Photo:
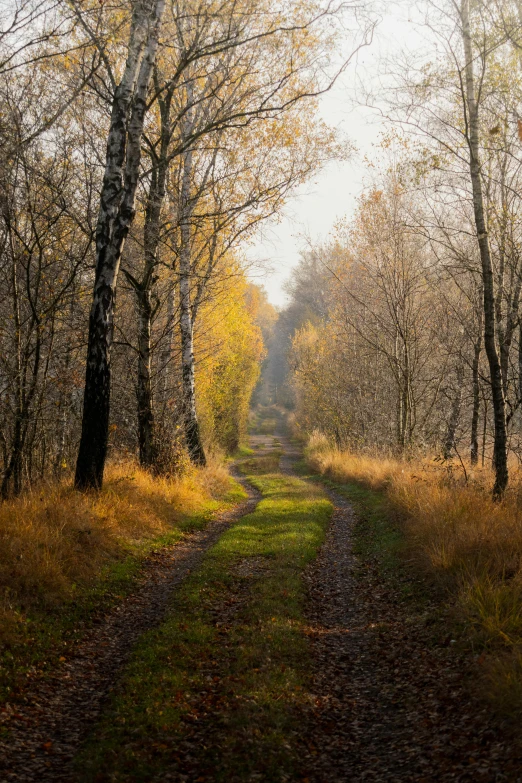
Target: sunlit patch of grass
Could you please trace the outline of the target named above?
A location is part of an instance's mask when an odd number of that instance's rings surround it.
[[[518,579],[517,582],[493,580],[487,575],[482,578],[466,584],[462,590],[460,598],[462,605],[465,609],[470,620],[475,626],[478,635],[483,637],[484,643],[490,645],[499,642],[513,648],[522,643],[522,584]]]
[[[382,493],[392,511],[401,521],[400,527],[409,559],[446,592],[474,650],[483,650],[482,671],[488,671],[488,696],[505,713],[509,703],[512,715],[522,711],[522,526],[521,488],[516,476],[509,491],[501,502],[493,502],[490,491],[492,482],[489,470],[478,471],[469,467],[445,465],[425,459],[398,460],[336,450],[323,436],[315,435],[306,449],[308,462],[316,471],[338,483],[357,482],[364,487]]]
[[[333,447],[326,437],[316,432],[309,440],[305,450],[308,463],[321,474],[325,474],[333,480],[339,483],[343,483],[347,481],[358,481],[363,483],[371,489],[380,490],[386,488],[394,476],[404,470],[404,465],[397,460],[389,458],[374,457],[370,455],[341,451]]]
[[[253,455],[255,451],[249,447],[245,445],[240,445],[237,449],[233,456],[234,459],[239,459]]]
[[[178,479],[156,478],[132,463],[121,463],[108,466],[104,490],[99,493],[79,493],[67,482],[39,487],[38,491],[5,503],[0,506],[0,644],[0,698],[8,697],[14,683],[41,667],[44,658],[48,666],[81,634],[84,623],[102,608],[107,609],[131,587],[144,557],[154,548],[176,542],[188,531],[204,526],[216,511],[236,502],[246,495],[240,486],[232,481],[221,464],[211,462],[209,468],[192,470]]]
[[[264,495],[256,510],[233,525],[206,556],[201,567],[181,586],[173,601],[168,619],[161,627],[143,637],[126,672],[121,686],[77,763],[81,781],[150,780],[169,766],[185,739],[190,742],[190,724],[195,720],[210,727],[209,737],[214,737],[206,747],[198,745],[197,752],[208,781],[248,780],[253,772],[267,780],[280,781],[293,771],[296,761],[289,739],[296,728],[297,710],[306,697],[309,668],[308,647],[303,631],[303,569],[316,553],[331,514],[331,506],[320,490],[299,479],[272,473],[257,473],[249,478]]]
[[[258,474],[269,473],[278,471],[281,456],[283,452],[280,450],[272,450],[268,454],[244,461],[240,466],[241,471],[246,474]]]

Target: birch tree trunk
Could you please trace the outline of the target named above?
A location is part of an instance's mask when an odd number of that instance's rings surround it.
[[[181,242],[179,264],[180,323],[183,396],[183,409],[185,436],[187,446],[191,460],[196,464],[205,465],[206,459],[201,439],[196,407],[195,388],[195,364],[193,334],[193,326],[190,291],[191,266],[190,219],[191,214],[190,191],[192,172],[192,152],[189,148],[183,155],[183,163],[180,199],[180,226]]]
[[[495,300],[492,263],[485,216],[481,171],[479,125],[479,110],[476,95],[473,64],[474,60],[472,45],[469,14],[469,0],[461,0],[461,11],[462,33],[464,47],[467,114],[467,138],[470,155],[470,172],[473,195],[474,216],[480,253],[482,272],[484,312],[484,343],[490,371],[494,419],[494,458],[495,480],[493,495],[498,499],[504,494],[508,481],[506,416],[502,372],[495,337]]]
[[[90,315],[81,439],[76,468],[75,484],[78,489],[101,488],[108,444],[111,377],[111,353],[116,289],[122,250],[135,213],[135,198],[139,175],[141,147],[147,92],[158,47],[158,35],[166,0],[137,0],[134,5],[126,64],[122,78],[114,94],[106,154],[106,166],[101,192],[96,235],[96,271],[92,305]]]
[[[155,464],[157,452],[155,440],[155,421],[152,384],[152,361],[151,338],[154,309],[152,305],[152,292],[156,279],[155,274],[160,237],[161,215],[165,197],[168,168],[168,149],[170,137],[168,128],[171,93],[166,102],[160,99],[161,135],[159,155],[153,162],[152,167],[151,183],[148,194],[145,216],[144,233],[144,264],[142,277],[140,283],[130,278],[136,292],[139,320],[138,355],[138,382],[137,386],[139,447],[140,463],[149,468]]]
[[[164,341],[160,356],[159,406],[164,420],[169,400],[171,378],[172,374],[171,367],[174,343],[175,311],[175,289],[173,283],[167,296],[166,319]],[[175,266],[173,266],[173,276],[175,276]]]

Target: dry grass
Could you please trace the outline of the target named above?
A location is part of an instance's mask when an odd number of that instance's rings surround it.
[[[461,465],[445,465],[423,459],[404,461],[338,451],[319,435],[314,435],[308,444],[307,455],[310,464],[319,472],[340,483],[359,482],[372,489],[384,492],[403,522],[409,553],[455,596],[460,620],[464,621],[475,648],[483,651],[478,659],[483,671],[489,695],[499,709],[511,714],[522,713],[522,484],[518,475],[513,473],[511,488],[502,502],[494,503],[491,498],[492,475],[487,471],[467,471],[467,480]]]
[[[121,463],[108,466],[104,490],[100,493],[83,494],[75,491],[70,482],[41,486],[39,490],[0,505],[0,642],[8,641],[25,613],[36,607],[54,607],[66,601],[79,590],[95,581],[106,567],[132,553],[138,553],[146,547],[146,543],[163,535],[181,536],[184,529],[198,524],[197,514],[201,514],[200,519],[217,505],[216,499],[224,497],[232,485],[224,466],[215,463],[204,469],[193,470],[176,480],[155,478],[132,463]]]

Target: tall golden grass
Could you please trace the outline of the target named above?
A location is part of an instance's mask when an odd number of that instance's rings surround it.
[[[75,591],[92,583],[106,567],[130,553],[138,553],[149,541],[167,533],[181,536],[194,515],[216,505],[216,499],[224,497],[231,485],[226,468],[218,462],[211,462],[207,468],[190,470],[179,479],[165,479],[154,477],[131,462],[108,465],[104,489],[99,493],[80,493],[74,490],[70,481],[39,486],[38,490],[0,505],[0,642],[7,640],[23,614],[36,606],[56,605],[68,599]]]
[[[324,437],[316,434],[309,441],[306,452],[308,460],[315,470],[337,482],[357,482],[384,493],[401,520],[410,555],[454,596],[460,622],[464,621],[476,649],[481,651],[479,658],[488,694],[498,708],[511,714],[522,713],[522,482],[515,472],[509,491],[501,502],[493,502],[491,496],[492,476],[488,470],[477,470],[461,465],[445,465],[425,459],[403,460],[340,451],[332,447]]]

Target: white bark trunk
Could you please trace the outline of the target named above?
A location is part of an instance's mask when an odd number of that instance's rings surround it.
[[[182,179],[180,197],[180,226],[181,242],[179,262],[180,329],[181,334],[182,371],[185,436],[191,460],[198,464],[205,464],[205,456],[201,440],[196,408],[195,385],[195,365],[190,285],[191,281],[191,236],[190,221],[192,209],[191,202],[192,160],[192,152],[189,148],[183,155]],[[186,128],[186,134],[190,134],[190,128]]]
[[[101,488],[108,443],[111,374],[110,359],[112,342],[115,296],[122,250],[135,213],[135,200],[139,174],[142,135],[147,92],[159,43],[158,37],[166,0],[137,0],[134,6],[126,65],[121,81],[114,94],[106,156],[106,165],[100,200],[96,237],[96,274],[90,317],[81,441],[77,462],[75,483],[78,488]]]

